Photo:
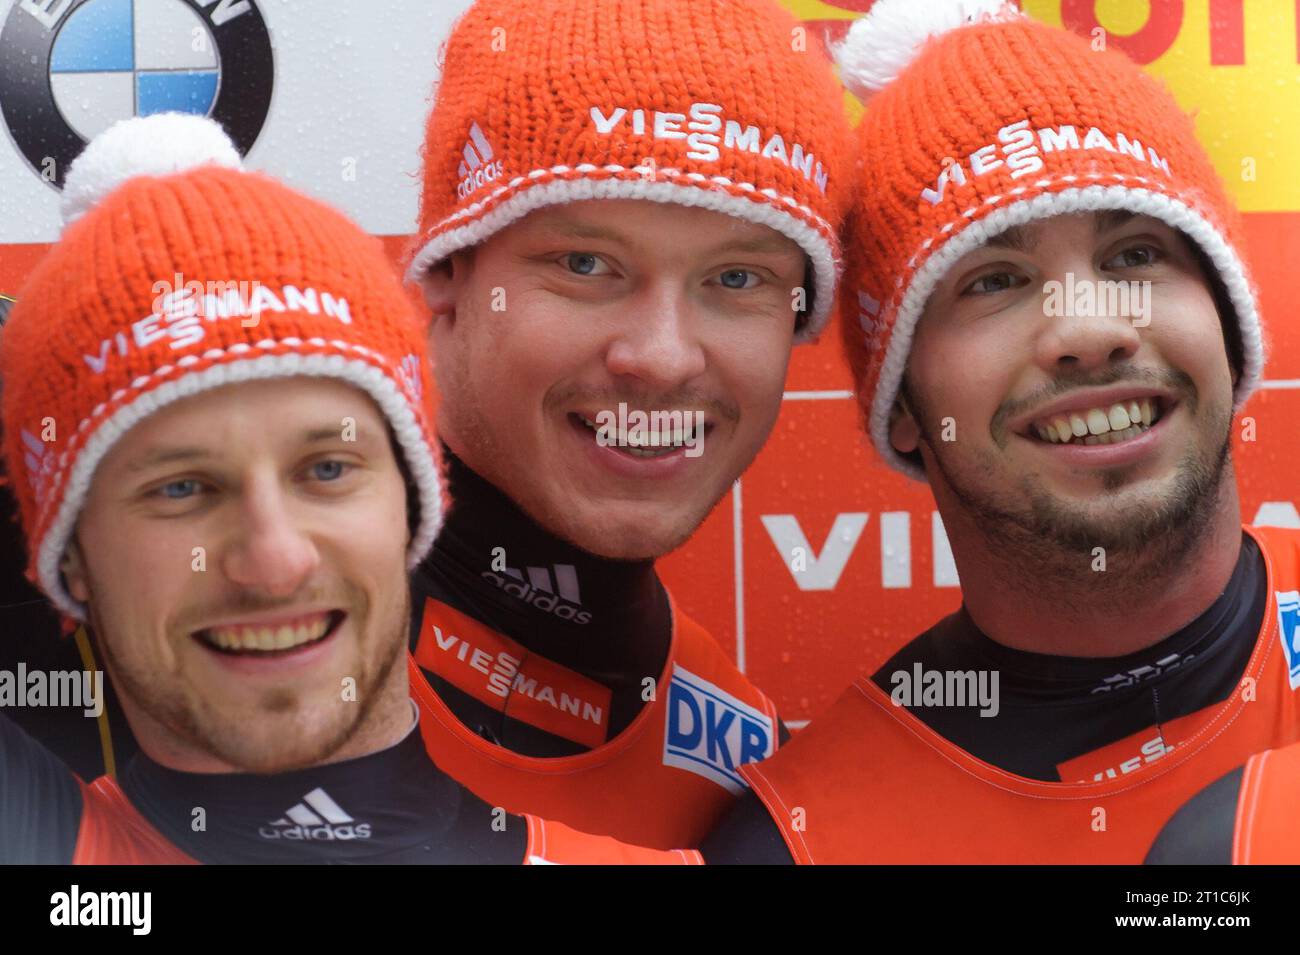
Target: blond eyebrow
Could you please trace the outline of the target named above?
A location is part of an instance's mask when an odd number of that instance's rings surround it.
[[[128,470],[132,472],[140,472],[164,465],[188,462],[200,463],[215,458],[213,450],[195,446],[190,447],[162,448],[148,451],[128,464]],[[341,439],[343,434],[343,425],[315,428],[304,433],[301,440],[305,444],[317,444]],[[366,443],[360,436],[361,429],[357,429],[358,433],[355,443],[361,444]]]
[[[210,459],[213,455],[209,450],[195,447],[161,449],[145,453],[140,457],[133,460],[128,464],[128,470],[132,472],[142,472],[162,465],[190,461],[199,461]]]
[[[626,242],[628,238],[618,231],[604,226],[584,222],[564,217],[554,217],[543,224],[539,224],[537,231],[572,238]]]
[[[556,216],[539,227],[539,232],[571,238],[595,240],[606,240],[627,245],[632,244],[633,238],[613,228],[560,216]],[[787,251],[792,242],[773,230],[770,235],[723,241],[708,250],[704,255],[715,256],[725,252],[778,253]]]
[[[766,236],[725,242],[720,244],[711,251],[711,256],[725,252],[745,252],[761,254],[766,253],[782,253],[792,251],[798,253],[802,251],[789,240],[774,232],[770,237]]]

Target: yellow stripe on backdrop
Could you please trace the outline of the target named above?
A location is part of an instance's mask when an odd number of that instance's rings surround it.
[[[1066,25],[1085,36],[1123,48],[1167,83],[1182,107],[1195,115],[1198,133],[1242,212],[1300,211],[1300,176],[1296,175],[1296,157],[1300,155],[1300,29],[1297,24],[1297,0],[1024,0],[1020,6],[1034,18],[1059,26]],[[852,19],[871,6],[870,0],[780,0],[791,11],[804,20]]]

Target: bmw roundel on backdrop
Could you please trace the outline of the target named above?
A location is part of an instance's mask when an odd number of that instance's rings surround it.
[[[46,245],[59,237],[58,195],[69,164],[93,136],[121,118],[175,110],[211,116],[225,128],[252,169],[263,170],[341,209],[375,235],[407,235],[414,230],[419,199],[418,174],[424,119],[437,70],[439,43],[471,0],[386,0],[381,4],[331,0],[0,0],[0,182],[0,244]],[[0,284],[12,286],[16,278],[0,267]]]
[[[267,25],[255,0],[124,0],[20,0],[10,10],[0,34],[0,106],[12,140],[30,165],[45,181],[60,187],[69,164],[91,138],[122,118],[171,111],[210,115],[222,124],[243,154],[254,145],[270,110],[274,80],[274,59]]]

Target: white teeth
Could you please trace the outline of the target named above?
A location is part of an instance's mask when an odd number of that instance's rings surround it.
[[[1099,435],[1104,433],[1109,430],[1110,424],[1106,413],[1099,409],[1092,409],[1087,414],[1086,421],[1090,435]]]
[[[330,617],[323,616],[316,621],[295,626],[264,627],[234,626],[213,628],[204,632],[205,639],[221,648],[229,650],[275,651],[287,649],[312,642],[323,637],[330,627]]]
[[[624,451],[636,457],[651,458],[661,456],[675,450],[673,447],[669,447],[656,450],[641,449],[634,447],[628,446],[623,448]]]
[[[1098,407],[1078,412],[1071,412],[1041,420],[1031,426],[1040,439],[1049,443],[1080,443],[1089,445],[1118,443],[1138,436],[1147,430],[1158,417],[1159,404],[1155,399],[1144,398],[1114,404],[1107,408]]]

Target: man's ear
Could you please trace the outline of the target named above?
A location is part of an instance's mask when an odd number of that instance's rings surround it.
[[[901,455],[908,455],[918,450],[921,434],[921,429],[904,387],[900,389],[892,408],[889,430],[890,445]]]
[[[74,534],[65,551],[60,567],[69,594],[80,603],[86,604],[90,603],[91,595],[84,557],[79,542]]]
[[[449,319],[454,322],[456,306],[471,269],[473,257],[472,250],[454,253],[446,259],[425,271],[420,283],[424,297],[432,316],[432,320]]]

